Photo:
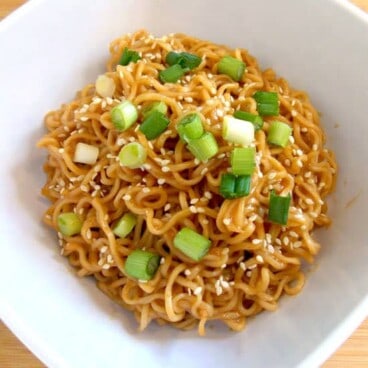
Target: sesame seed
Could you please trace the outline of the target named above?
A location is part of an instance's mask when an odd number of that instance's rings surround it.
[[[272,237],[270,233],[267,233],[265,234],[266,240],[269,244],[270,243],[272,242]]]
[[[169,172],[170,170],[171,169],[167,166],[164,166],[160,169],[164,172]]]
[[[197,208],[194,206],[190,206],[189,208],[190,212],[195,213],[197,213]]]
[[[294,242],[293,245],[294,248],[298,248],[302,246],[302,242],[300,241],[296,241],[298,242]]]
[[[105,264],[101,267],[106,270],[110,268],[110,265],[109,264]]]
[[[165,263],[165,259],[163,256],[160,260],[160,264],[163,265]]]
[[[318,145],[317,144],[313,144],[312,149],[313,151],[317,151],[318,149]]]
[[[184,100],[185,101],[189,103],[193,102],[193,98],[191,97],[185,97]]]
[[[303,155],[303,151],[301,149],[297,149],[296,152],[296,153],[298,156],[302,156]]]
[[[216,295],[218,296],[221,295],[223,291],[221,286],[217,286],[215,287],[216,291]]]
[[[145,164],[144,163],[143,168],[147,170],[147,171],[151,169],[151,165],[149,164]]]
[[[199,286],[195,288],[193,292],[193,294],[197,296],[201,294],[202,292],[202,287]]]
[[[81,117],[80,119],[82,122],[86,122],[89,118],[84,116],[85,117]]]
[[[191,271],[189,269],[185,269],[184,273],[186,277],[187,276],[190,276],[191,275]]]
[[[163,178],[159,178],[157,182],[159,185],[162,185],[167,181]]]
[[[270,243],[267,247],[268,252],[272,254],[276,251],[275,250],[274,248]]]
[[[208,198],[206,199],[211,199],[212,198],[212,194],[208,191],[207,190],[204,194],[204,197]]]
[[[257,264],[253,264],[253,265],[248,266],[248,269],[252,270],[253,269],[257,268]]]
[[[127,194],[126,194],[121,198],[125,201],[127,201],[131,200],[131,195]]]
[[[281,245],[282,243],[280,239],[278,238],[276,238],[275,241],[276,244]]]
[[[171,204],[169,203],[167,203],[164,208],[164,211],[169,211],[171,207]]]
[[[261,243],[263,241],[260,239],[254,239],[253,238],[252,243],[256,245]]]
[[[294,144],[295,142],[295,140],[293,136],[289,136],[289,139],[290,143]]]
[[[64,148],[59,148],[58,151],[59,153],[63,154],[64,152]]]
[[[293,117],[297,116],[297,111],[296,110],[292,110],[291,113],[291,114]]]
[[[289,238],[286,236],[285,236],[282,241],[285,246],[287,246],[289,243]]]
[[[275,178],[277,174],[275,173],[277,172],[271,172],[268,176],[270,180],[271,178],[271,180]]]
[[[303,162],[301,160],[297,160],[297,166],[301,168],[303,167]]]
[[[252,271],[247,271],[246,274],[247,277],[251,277],[252,273]]]
[[[257,221],[256,220],[258,216],[255,214],[253,214],[249,219],[250,223],[251,222]]]
[[[239,266],[240,266],[241,269],[245,271],[246,270],[246,266],[244,262],[240,262]]]
[[[217,156],[219,160],[220,159],[225,158],[226,154],[224,153],[222,153]]]
[[[86,237],[88,240],[92,239],[92,233],[90,229],[89,228],[86,232]]]
[[[290,231],[289,234],[292,238],[293,237],[297,238],[298,236],[298,234],[296,232],[292,231]]]
[[[261,255],[257,255],[256,258],[257,262],[262,263],[264,262],[263,257]]]
[[[146,187],[145,186],[142,190],[143,193],[149,193],[150,192],[150,188]]]
[[[223,218],[223,223],[226,225],[230,225],[231,221],[231,218],[225,218],[224,220]]]
[[[121,146],[125,144],[126,144],[126,140],[123,138],[118,138],[116,144],[117,142],[117,145]]]
[[[194,160],[194,164],[197,165],[200,163],[200,160],[196,158]]]
[[[100,249],[100,253],[106,253],[108,249],[108,247],[107,246],[104,246]]]
[[[309,205],[313,205],[314,203],[314,201],[312,199],[308,198],[306,198],[305,201],[305,203]]]
[[[285,166],[290,166],[291,163],[289,159],[285,159],[284,162]]]
[[[208,168],[206,167],[204,168],[203,168],[200,174],[201,176],[205,175],[208,171]]]
[[[88,192],[89,190],[88,186],[84,185],[81,185],[80,188],[83,192]]]
[[[306,127],[302,127],[301,130],[301,132],[305,133],[309,131],[308,130]]]
[[[205,219],[201,222],[205,225],[208,225],[210,222],[206,219]]]

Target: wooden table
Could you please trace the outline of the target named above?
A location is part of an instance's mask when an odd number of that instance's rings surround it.
[[[354,333],[324,364],[322,368],[359,368],[368,367],[368,319],[366,319],[358,329]],[[45,367],[6,327],[0,320],[0,368],[41,368]],[[0,0],[0,20],[25,2],[25,0]],[[351,0],[358,6],[367,11],[368,11],[368,0]]]

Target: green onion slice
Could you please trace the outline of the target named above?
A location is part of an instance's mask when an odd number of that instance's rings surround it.
[[[182,68],[191,70],[199,66],[202,60],[199,56],[185,52],[177,53],[172,51],[167,54],[166,59],[166,63],[170,65],[174,65],[177,64],[181,66]]]
[[[257,110],[260,115],[264,116],[279,115],[279,113],[278,94],[275,92],[257,91],[253,96],[257,103]]]
[[[147,154],[146,150],[140,143],[136,142],[131,142],[124,146],[119,153],[119,159],[122,166],[125,166],[131,169],[135,169],[141,167],[144,163],[146,160]]]
[[[261,116],[247,112],[239,110],[235,112],[233,116],[238,119],[250,122],[253,124],[256,131],[262,129],[263,125],[263,121],[261,117]]]
[[[275,122],[272,122],[269,128],[267,139],[268,143],[269,143],[283,147],[287,145],[292,132],[292,128],[287,124],[282,122],[277,121],[273,121]]]
[[[254,140],[254,133],[255,129],[254,125],[250,122],[238,119],[229,115],[225,115],[223,122],[223,129],[222,134],[224,139],[230,142],[240,144],[244,146],[250,145]]]
[[[127,259],[125,263],[125,272],[131,277],[135,278],[139,280],[143,280],[147,281],[152,279],[159,268],[160,262],[161,257],[157,254],[150,252],[137,249],[128,255]]]
[[[226,173],[221,175],[221,180],[220,184],[219,191],[222,196],[227,199],[231,199],[236,197],[235,193],[236,177],[234,174]]]
[[[228,55],[221,58],[217,66],[217,69],[219,73],[228,75],[231,78],[235,81],[240,81],[244,73],[245,69],[245,63],[242,61],[233,57]]]
[[[113,233],[118,236],[122,238],[126,238],[127,234],[128,236],[135,226],[137,222],[137,217],[132,213],[126,213],[121,217],[115,225],[113,229]]]
[[[159,78],[162,83],[174,83],[178,81],[185,73],[188,69],[184,69],[178,64],[174,64],[166,69],[159,72]]]
[[[121,57],[119,61],[119,65],[127,66],[130,62],[136,62],[141,58],[137,52],[133,50],[130,50],[126,47],[125,47],[122,53]]]
[[[282,196],[276,195],[274,191],[271,191],[270,195],[269,208],[268,219],[271,221],[282,225],[286,225],[288,220],[288,216],[291,199],[290,193],[286,196]]]
[[[235,187],[235,194],[237,198],[249,195],[250,191],[251,183],[251,175],[241,175],[236,178]]]
[[[143,118],[147,118],[149,114],[150,114],[154,111],[157,111],[163,113],[161,114],[166,114],[168,109],[167,105],[164,102],[160,101],[156,101],[152,103],[151,103],[143,108],[141,112],[142,112]]]
[[[251,175],[253,172],[256,165],[255,156],[255,149],[252,147],[244,147],[240,148],[234,148],[231,154],[230,160],[233,174],[238,175]]]
[[[110,113],[112,123],[118,131],[124,131],[128,129],[131,125],[135,123],[138,117],[138,113],[136,107],[130,101],[126,100],[112,109]]]
[[[180,137],[183,141],[188,142],[193,139],[197,139],[201,137],[203,135],[204,131],[201,119],[199,115],[200,114],[194,113],[193,113],[183,116],[178,123],[177,128]]]
[[[67,213],[62,213],[58,215],[57,222],[59,231],[65,236],[70,236],[75,235],[80,233],[82,226],[83,222],[82,221],[78,216],[78,215],[73,212],[65,212]]]
[[[211,245],[211,241],[205,237],[199,234],[193,230],[187,227],[184,227],[177,233],[174,239],[174,246],[182,252],[191,259],[196,261],[200,261],[207,253]]]
[[[206,161],[216,155],[218,151],[218,146],[217,142],[215,138],[211,132],[205,132],[201,137],[197,139],[193,139],[189,141],[187,146],[190,151],[198,160],[202,161]]]
[[[168,126],[170,121],[169,120],[163,113],[156,110],[154,110],[148,115],[140,126],[139,129],[146,137],[148,140],[152,140],[156,138],[164,132]]]

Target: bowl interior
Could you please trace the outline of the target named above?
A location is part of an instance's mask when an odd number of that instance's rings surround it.
[[[0,270],[2,285],[1,313],[4,320],[31,349],[50,366],[91,367],[111,366],[118,363],[140,367],[149,362],[151,367],[174,366],[179,367],[220,366],[224,365],[262,367],[271,365],[279,367],[318,364],[346,337],[363,317],[368,302],[367,243],[363,230],[368,214],[367,171],[365,167],[368,150],[365,139],[368,135],[368,91],[367,54],[368,20],[347,4],[337,1],[316,2],[283,0],[274,3],[265,0],[227,1],[148,1],[95,1],[93,5],[84,1],[66,0],[62,2],[32,1],[0,25],[0,45],[3,57],[0,72],[0,110],[5,131],[1,137],[0,153],[3,160],[0,170],[3,181],[1,185],[0,239],[5,261]],[[339,167],[337,188],[329,202],[334,225],[316,233],[323,245],[314,270],[309,275],[305,290],[295,298],[285,297],[276,313],[264,313],[251,321],[243,333],[231,333],[217,325],[205,338],[196,337],[196,332],[180,332],[168,327],[151,326],[143,333],[137,334],[134,318],[98,291],[91,280],[77,279],[66,262],[58,253],[56,236],[41,224],[40,218],[48,204],[38,195],[44,179],[41,167],[46,154],[35,148],[35,143],[43,133],[42,120],[44,113],[73,98],[75,91],[95,78],[104,68],[109,42],[116,37],[144,27],[156,35],[182,32],[219,43],[247,48],[260,62],[263,67],[272,67],[296,88],[308,91],[313,103],[321,113],[327,136],[327,145],[335,150]],[[221,342],[220,350],[215,342]]]

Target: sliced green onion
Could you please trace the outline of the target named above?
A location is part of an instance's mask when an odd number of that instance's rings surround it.
[[[274,144],[279,146],[284,147],[287,145],[292,132],[292,128],[287,124],[282,122],[277,121],[273,121],[275,122],[272,122],[269,128],[267,139],[268,143]]]
[[[231,78],[235,81],[240,81],[244,73],[245,69],[245,63],[242,61],[233,57],[228,55],[221,58],[217,66],[217,69],[219,73],[228,75]]]
[[[65,236],[71,236],[77,234],[79,234],[81,230],[83,222],[82,221],[78,216],[78,215],[73,212],[68,212],[58,215],[57,222],[59,231]]]
[[[271,221],[282,225],[286,225],[288,220],[288,216],[291,199],[290,193],[286,196],[280,196],[275,194],[274,191],[271,191],[270,196],[269,206],[268,219]]]
[[[218,145],[216,140],[212,133],[206,131],[201,137],[197,139],[193,139],[188,142],[188,148],[193,155],[200,161],[206,161],[216,155],[218,151]]]
[[[219,191],[222,196],[227,199],[231,199],[236,197],[235,193],[236,177],[234,174],[227,173],[221,175],[221,180],[220,184]]]
[[[178,64],[174,64],[166,69],[159,72],[159,78],[162,83],[174,83],[178,81],[185,73],[188,69],[184,69]]]
[[[122,238],[125,238],[133,229],[137,222],[137,217],[132,213],[126,213],[120,218],[116,224],[113,229],[113,233],[118,236]]]
[[[236,178],[235,185],[235,193],[236,197],[243,197],[247,196],[250,192],[250,185],[252,181],[252,177],[249,175],[240,175]]]
[[[200,261],[207,253],[211,245],[211,241],[205,237],[199,234],[193,230],[187,227],[180,230],[176,235],[174,239],[174,246],[190,258],[196,261]]]
[[[228,173],[222,174],[221,179],[219,190],[220,193],[224,198],[229,199],[237,198],[241,197],[246,196],[250,193],[251,179],[251,175],[243,175],[237,176],[233,174]]]
[[[238,119],[239,119],[250,122],[254,125],[256,131],[261,129],[263,126],[263,121],[261,117],[261,116],[247,112],[239,110],[235,112],[233,116]]]
[[[137,142],[131,142],[124,146],[119,153],[119,158],[121,165],[133,169],[141,167],[144,163],[146,159],[147,155],[146,149],[139,143]]]
[[[244,147],[240,148],[238,147],[233,149],[230,160],[233,174],[238,175],[251,175],[253,172],[256,164],[255,159],[255,149],[252,147]]]
[[[154,111],[156,111],[166,114],[168,109],[167,105],[164,102],[160,101],[156,101],[144,107],[141,112],[142,112],[143,118],[145,118]]]
[[[138,117],[138,113],[136,108],[130,101],[126,100],[112,109],[110,113],[112,122],[115,127],[118,131],[124,131],[128,129],[131,125],[135,123]]]
[[[73,158],[73,162],[87,164],[92,165],[96,163],[99,153],[99,148],[82,142],[77,142]]]
[[[127,259],[125,263],[125,272],[131,277],[135,278],[139,280],[143,280],[147,281],[152,279],[159,268],[160,262],[161,257],[157,254],[150,252],[137,249],[128,255]]]
[[[279,115],[279,113],[278,94],[275,92],[257,91],[253,96],[257,103],[257,110],[260,115],[265,116],[275,115]]]
[[[170,121],[169,120],[163,113],[156,110],[154,110],[148,115],[140,126],[139,129],[146,137],[148,140],[152,140],[156,138],[164,132],[168,126]]]
[[[199,56],[185,52],[177,53],[172,51],[167,54],[166,59],[166,63],[170,65],[174,65],[177,64],[181,66],[183,68],[187,68],[191,70],[199,66],[202,60]]]
[[[136,62],[141,58],[137,52],[133,50],[130,50],[126,47],[125,47],[121,56],[120,61],[119,59],[119,64],[125,66],[129,64],[131,62]]]
[[[180,119],[179,123],[178,121],[177,129],[180,137],[183,141],[188,142],[193,139],[197,139],[201,137],[204,132],[203,126],[202,123],[200,116],[196,113],[192,113],[187,115]]]
[[[254,125],[250,122],[241,120],[229,115],[225,115],[223,122],[223,129],[222,134],[224,139],[230,142],[240,144],[244,146],[249,146],[254,140],[254,133],[255,129]]]

